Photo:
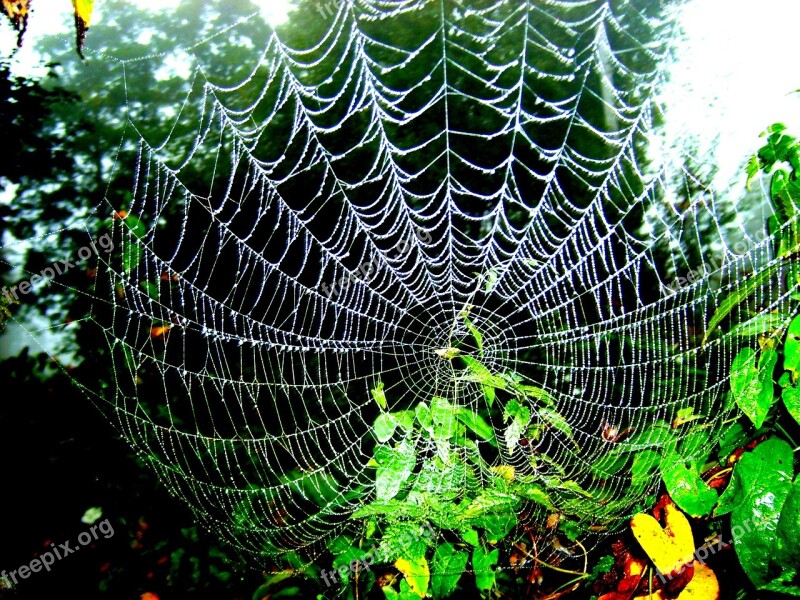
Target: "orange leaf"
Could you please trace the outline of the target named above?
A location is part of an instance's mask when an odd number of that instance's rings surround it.
[[[171,325],[164,325],[162,326],[155,326],[151,327],[151,337],[154,338],[162,337],[162,336],[166,337],[167,332],[171,329]]]
[[[85,42],[86,32],[90,25],[93,8],[93,4],[94,0],[72,0],[75,18],[77,52],[83,59],[84,57],[82,50]]]
[[[17,46],[21,48],[23,41],[23,37],[27,27],[27,22],[30,9],[30,0],[2,0],[2,6],[5,13],[11,21],[14,28],[18,31]]]

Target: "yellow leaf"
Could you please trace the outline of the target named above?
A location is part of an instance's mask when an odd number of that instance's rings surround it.
[[[715,574],[712,569],[703,563],[695,560],[694,567],[694,575],[692,579],[678,597],[678,600],[718,600],[720,596],[719,584]]]
[[[514,466],[508,465],[500,465],[489,468],[493,472],[509,483],[513,481],[515,477],[515,470]]]
[[[76,19],[80,19],[82,21],[84,28],[89,29],[94,0],[72,0]]]
[[[78,54],[84,59],[82,50],[84,45],[86,35],[86,31],[90,26],[94,0],[72,0],[75,18],[76,36],[76,45]]]
[[[676,600],[719,600],[720,594],[719,584],[715,574],[712,569],[703,563],[694,560],[694,574],[691,580],[678,596]],[[665,600],[662,590],[658,590],[651,594],[636,597],[635,600]]]
[[[395,566],[404,576],[412,592],[423,598],[427,595],[428,588],[430,580],[430,573],[429,566],[425,558],[421,557],[416,559],[412,562],[404,558],[400,558],[395,561]]]
[[[24,33],[27,27],[27,22],[30,9],[30,0],[2,0],[2,6],[5,13],[18,33],[17,45],[21,48]]]
[[[680,569],[685,563],[693,561],[694,545],[691,527],[684,514],[670,504],[665,507],[665,515],[666,529],[662,528],[656,519],[649,515],[640,513],[634,516],[631,522],[631,528],[637,540],[658,570],[662,573],[667,574]]]
[[[436,349],[434,351],[439,357],[444,359],[451,360],[461,354],[461,350],[457,348],[451,347],[446,348],[442,348]]]

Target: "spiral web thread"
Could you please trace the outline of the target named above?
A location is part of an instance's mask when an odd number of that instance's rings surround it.
[[[457,339],[470,343],[463,312],[482,335],[483,364],[496,374],[513,371],[548,393],[567,427],[552,427],[532,402],[531,423],[548,425],[526,450],[501,448],[496,464],[513,465],[519,474],[561,478],[595,494],[593,503],[559,485],[547,490],[555,509],[585,523],[615,526],[638,509],[659,482],[655,471],[632,493],[629,469],[606,472],[602,461],[625,438],[650,449],[653,424],[666,422],[688,455],[712,443],[725,412],[726,370],[742,341],[723,333],[702,341],[708,321],[723,297],[747,280],[747,273],[774,262],[767,242],[750,238],[688,170],[655,151],[662,112],[656,101],[675,36],[674,13],[656,2],[367,0],[343,3],[313,43],[298,49],[273,34],[253,56],[252,72],[242,80],[225,83],[195,55],[191,92],[176,108],[174,137],[153,141],[131,121],[126,140],[136,146],[133,178],[129,215],[142,221],[138,232],[118,221],[114,233],[128,268],[110,261],[98,277],[96,318],[113,350],[116,383],[111,414],[126,437],[150,462],[171,491],[189,504],[203,523],[250,555],[263,556],[297,549],[313,557],[375,494],[372,424],[382,410],[369,392],[382,381],[389,409],[412,408],[436,395],[476,413],[487,404],[482,389],[439,354]],[[735,320],[788,303],[786,293],[768,282],[731,314]],[[684,287],[669,287],[676,277],[701,266],[710,254],[721,259]],[[702,417],[690,427],[671,428],[681,409]],[[487,483],[483,474],[462,482],[461,496]],[[532,504],[527,519],[541,522],[547,511]],[[418,469],[429,450],[419,438]],[[733,240],[746,242],[747,252],[733,252]],[[505,422],[491,421],[502,441]]]

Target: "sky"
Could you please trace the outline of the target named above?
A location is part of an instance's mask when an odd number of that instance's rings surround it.
[[[688,132],[707,143],[699,151],[715,155],[720,171],[717,180],[719,188],[738,178],[744,186],[744,180],[738,174],[742,160],[760,147],[762,140],[759,135],[768,125],[777,121],[786,123],[796,134],[800,134],[800,94],[793,91],[800,89],[800,71],[797,67],[797,25],[800,21],[800,3],[796,0],[760,0],[756,3],[746,0],[689,0],[682,12],[681,23],[688,37],[678,48],[678,60],[670,71],[670,83],[665,90],[663,98],[668,105],[667,122],[675,136]]]

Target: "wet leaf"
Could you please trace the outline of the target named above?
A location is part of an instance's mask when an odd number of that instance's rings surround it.
[[[376,452],[376,457],[378,464],[376,475],[376,500],[381,501],[390,500],[397,494],[410,475],[416,462],[414,448],[410,442],[404,440],[395,448],[379,448],[380,452]]]
[[[479,544],[479,539],[477,531],[473,529],[468,529],[470,530],[463,531],[461,535],[463,540],[469,544],[477,547]]]
[[[789,414],[800,424],[800,390],[794,383],[790,386],[785,387],[782,391],[782,400]]]
[[[387,407],[387,403],[386,396],[384,390],[384,384],[381,380],[376,384],[375,388],[371,389],[371,394],[373,398],[378,404],[384,411]]]
[[[378,442],[383,443],[387,442],[392,437],[397,426],[397,423],[391,414],[383,413],[377,417],[373,426],[373,432]]]
[[[794,595],[798,595],[799,588],[785,583],[796,579],[800,570],[800,475],[795,480],[781,509],[777,532],[772,559],[773,564],[783,572],[776,580],[778,590],[791,593],[789,588],[794,587]]]
[[[720,596],[720,589],[718,580],[713,570],[705,564],[695,560],[694,565],[694,575],[689,583],[679,595],[677,600],[718,600]]]
[[[456,411],[456,418],[483,440],[494,442],[494,432],[492,427],[479,415],[467,408],[461,407]]]
[[[772,438],[758,445],[751,451],[744,454],[735,467],[728,487],[721,497],[715,515],[731,514],[731,529],[736,553],[746,574],[758,588],[769,583],[770,558],[775,551],[778,527],[782,507],[790,492],[793,473],[793,455],[791,447],[783,440]]]
[[[734,359],[731,368],[731,391],[738,407],[753,423],[756,428],[761,428],[774,399],[774,386],[772,380],[772,372],[777,360],[777,352],[772,349],[768,349],[763,352],[761,358],[756,361],[756,353],[752,348],[746,347],[741,350]]]
[[[476,547],[473,552],[472,559],[472,566],[475,574],[476,586],[480,591],[487,591],[493,588],[496,582],[496,574],[494,568],[497,564],[499,559],[499,550],[495,548],[491,551],[487,552],[481,547]]]
[[[427,594],[430,581],[430,571],[428,563],[424,557],[412,557],[410,558],[400,558],[395,561],[395,566],[405,577],[411,591],[421,598],[424,598]]]
[[[785,340],[784,351],[784,369],[790,372],[792,376],[792,381],[796,381],[798,377],[798,370],[800,370],[800,314],[790,322]]]
[[[449,543],[444,543],[437,547],[433,559],[433,571],[431,579],[431,593],[434,598],[445,598],[454,592],[458,582],[465,569],[468,558],[467,552],[461,551],[457,551],[453,545]]]
[[[759,272],[747,280],[740,286],[735,289],[721,302],[708,324],[703,340],[704,345],[716,329],[729,314],[739,305],[763,285],[771,279],[782,265],[777,263]]]
[[[673,452],[669,452],[661,459],[661,472],[666,488],[674,502],[682,509],[692,516],[697,517],[709,514],[718,500],[718,494],[701,479],[698,468],[694,461],[688,460]]]

